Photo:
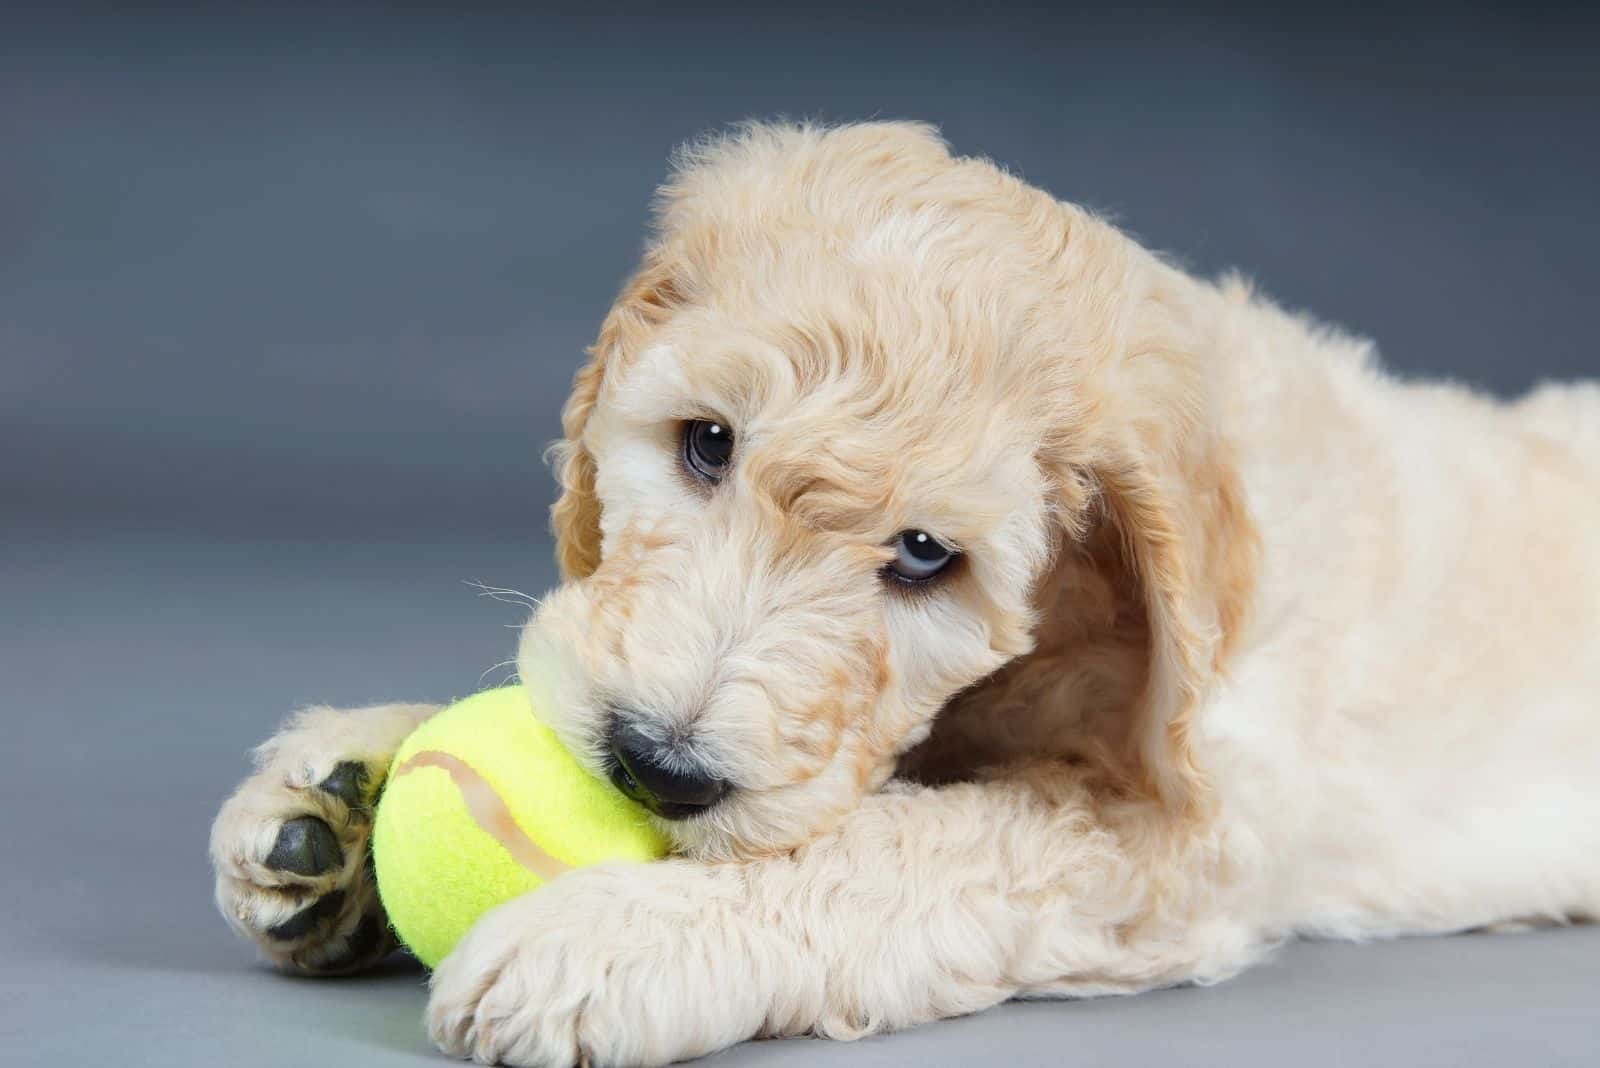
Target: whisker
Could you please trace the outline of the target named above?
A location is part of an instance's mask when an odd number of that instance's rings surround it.
[[[518,590],[486,584],[479,580],[463,580],[463,584],[478,590],[478,595],[502,603],[510,604],[536,611],[542,605],[542,599]]]
[[[497,685],[502,686],[508,685],[514,681],[520,681],[515,669],[516,659],[512,658],[492,665],[484,670],[479,676],[478,685],[482,687],[485,677],[497,669],[509,667],[513,669],[510,674]]]

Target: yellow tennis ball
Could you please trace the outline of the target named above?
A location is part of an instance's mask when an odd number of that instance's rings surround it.
[[[611,860],[647,861],[663,855],[668,846],[642,809],[580,766],[536,716],[525,688],[515,686],[481,693],[450,706],[417,728],[398,750],[377,810],[372,847],[379,894],[395,932],[416,957],[429,967],[437,966],[484,911],[533,889],[569,868]]]

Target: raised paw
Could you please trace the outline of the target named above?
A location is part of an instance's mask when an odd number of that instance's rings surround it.
[[[255,942],[265,956],[282,967],[313,974],[339,974],[359,970],[384,956],[394,947],[371,874],[368,846],[377,776],[363,760],[342,760],[323,770],[300,763],[269,760],[223,807],[213,826],[211,845],[218,907],[234,929]]]

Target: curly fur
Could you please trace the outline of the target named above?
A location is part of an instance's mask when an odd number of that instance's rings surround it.
[[[956,158],[927,126],[877,123],[833,128],[754,125],[685,150],[660,197],[657,234],[603,326],[564,413],[554,523],[564,578],[523,634],[519,665],[569,747],[599,765],[608,703],[642,709],[662,736],[685,737],[736,789],[708,814],[668,825],[681,856],[643,869],[590,868],[490,914],[434,977],[429,1030],[447,1051],[515,1064],[660,1064],[764,1033],[857,1036],[978,1009],[1012,996],[1108,993],[1228,977],[1294,933],[1362,937],[1593,917],[1600,905],[1600,388],[1550,386],[1511,406],[1451,385],[1401,383],[1378,369],[1369,346],[1276,308],[1239,281],[1201,282],[1148,253],[1105,223],[979,160]],[[910,594],[878,579],[897,531],[932,530],[964,552],[948,581]],[[737,432],[733,474],[710,490],[681,474],[675,442],[684,419],[723,420]]]

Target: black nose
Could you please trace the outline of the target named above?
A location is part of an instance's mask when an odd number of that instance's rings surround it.
[[[698,760],[675,747],[665,746],[650,737],[626,719],[618,717],[613,728],[611,750],[617,764],[612,772],[612,780],[623,792],[664,818],[681,819],[707,810],[728,792],[728,782],[714,775]]]

